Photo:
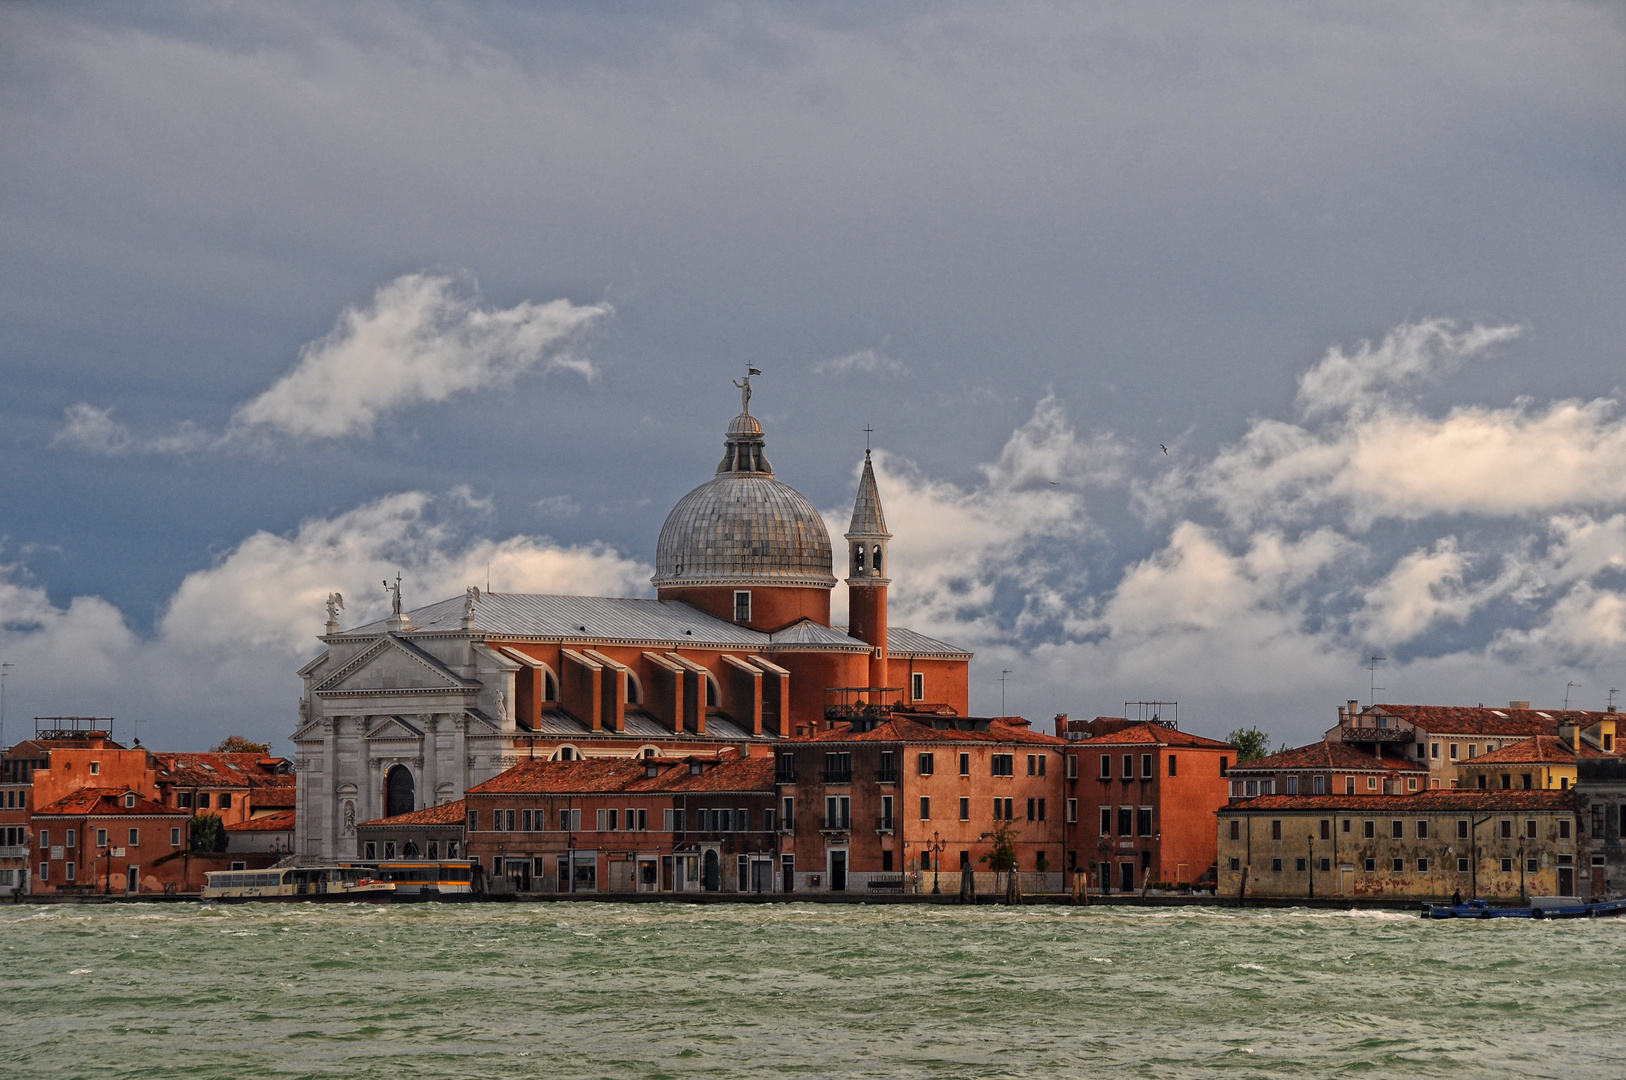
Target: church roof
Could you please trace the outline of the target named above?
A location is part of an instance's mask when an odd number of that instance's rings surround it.
[[[889,537],[879,496],[869,451],[866,450],[865,460],[850,525],[847,533],[849,537],[861,535]]]

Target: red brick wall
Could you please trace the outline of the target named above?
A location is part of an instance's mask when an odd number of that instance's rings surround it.
[[[743,587],[752,593],[752,619],[747,625],[753,629],[768,632],[776,631],[805,618],[826,626],[830,625],[831,589],[823,587],[793,586],[768,586],[753,584]],[[659,588],[658,595],[661,600],[684,602],[726,621],[733,622],[735,586],[678,587]]]

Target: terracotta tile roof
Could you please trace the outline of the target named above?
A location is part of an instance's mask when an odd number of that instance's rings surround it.
[[[1513,737],[1555,733],[1559,724],[1567,721],[1585,726],[1606,718],[1618,718],[1618,714],[1601,712],[1473,707],[1377,704],[1370,709],[1406,720],[1433,734],[1483,735]],[[1358,715],[1369,715],[1367,710]]]
[[[1231,773],[1272,772],[1302,770],[1336,770],[1346,772],[1378,772],[1391,771],[1423,773],[1428,771],[1425,763],[1396,756],[1377,757],[1373,754],[1340,741],[1325,740],[1284,751],[1246,763],[1230,766]]]
[[[1453,789],[1432,789],[1406,795],[1270,795],[1241,800],[1219,810],[1220,814],[1244,812],[1341,810],[1391,816],[1430,811],[1484,811],[1573,810],[1575,805],[1574,790],[1505,790],[1457,788]]]
[[[550,795],[645,794],[715,792],[771,792],[774,787],[774,759],[764,754],[742,759],[730,753],[684,758],[590,759],[570,761],[525,761],[467,792],[472,796],[499,795]],[[701,772],[693,772],[691,764],[701,764]],[[651,766],[657,771],[653,777],[647,775]]]
[[[1195,735],[1153,723],[1140,723],[1111,733],[1066,744],[1076,748],[1093,748],[1134,745],[1138,746],[1155,745],[1215,749],[1236,749],[1231,744]]]
[[[251,794],[251,805],[254,810],[291,808],[296,805],[296,787],[292,784],[278,784],[254,787]]]
[[[657,778],[633,785],[631,789],[652,792],[689,793],[708,792],[734,792],[771,793],[775,786],[775,763],[770,756],[760,755],[744,759],[726,759],[696,775],[686,765],[672,770],[664,770]]]
[[[1578,752],[1555,735],[1540,735],[1508,745],[1491,753],[1456,762],[1459,768],[1520,764],[1541,764],[1574,765],[1578,757],[1614,758],[1616,754],[1608,754],[1589,745],[1583,741]]]
[[[936,727],[930,720],[899,716],[879,721],[869,730],[853,732],[851,723],[842,723],[833,729],[787,740],[787,742],[850,743],[876,742],[1008,744],[1063,746],[1069,745],[1066,740],[1032,731],[1021,718],[990,718],[986,730],[963,730],[955,726]]]
[[[158,766],[158,783],[188,787],[231,788],[294,786],[295,778],[291,772],[278,771],[288,765],[283,759],[269,758],[256,753],[184,753],[167,752],[152,754]]]
[[[83,788],[35,812],[36,816],[82,816],[137,815],[160,815],[188,818],[191,811],[177,810],[137,795],[133,806],[126,806],[126,795],[132,793],[126,788]]]
[[[234,832],[292,831],[296,824],[295,810],[286,810],[227,825],[225,831]]]
[[[466,819],[466,800],[457,800],[418,810],[409,813],[361,823],[365,826],[449,825],[463,823]]]

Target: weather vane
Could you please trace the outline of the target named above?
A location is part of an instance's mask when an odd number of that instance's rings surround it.
[[[749,416],[749,402],[752,395],[750,380],[752,376],[760,375],[762,371],[748,364],[746,377],[742,380],[733,380],[733,385],[742,390],[742,413]]]

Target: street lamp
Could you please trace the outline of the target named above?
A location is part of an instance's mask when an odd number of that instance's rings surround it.
[[[938,831],[934,831],[933,842],[928,848],[933,857],[934,879],[932,893],[937,896],[941,893],[939,880],[940,868],[940,859],[941,853],[945,846]]]

